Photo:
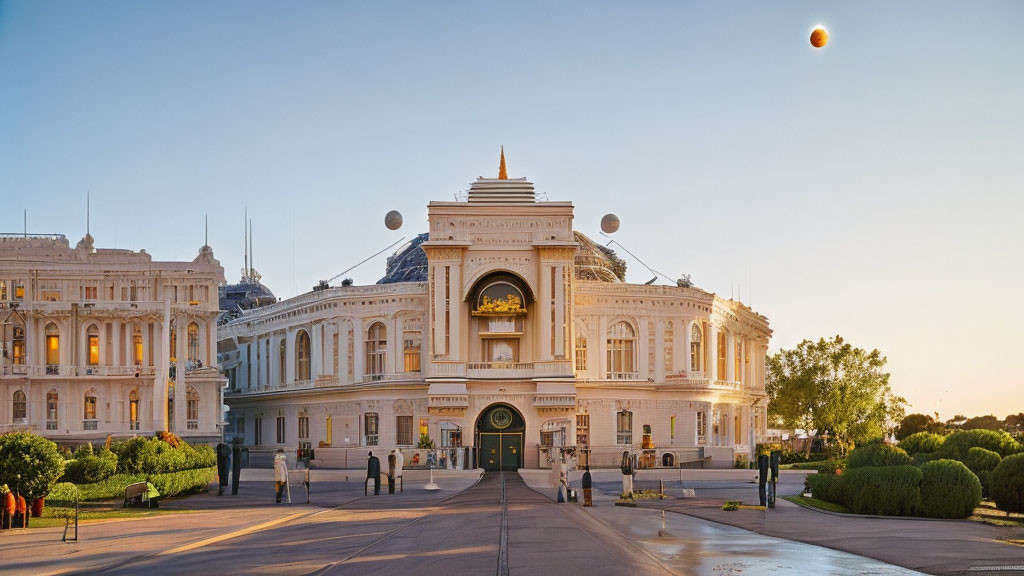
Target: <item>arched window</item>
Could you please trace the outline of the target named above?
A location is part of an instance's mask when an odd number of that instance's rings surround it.
[[[133,362],[134,366],[141,366],[143,362],[143,340],[141,327],[138,323],[134,323],[132,329],[132,340]]]
[[[57,367],[60,363],[60,337],[59,330],[55,324],[50,323],[46,325],[45,332],[46,356],[46,365]]]
[[[52,391],[46,394],[46,430],[58,430],[58,406],[59,396],[56,391]]]
[[[85,393],[83,408],[83,430],[97,430],[97,400],[94,389]]]
[[[27,416],[27,401],[25,393],[20,390],[16,390],[13,395],[13,412],[12,416],[14,420],[24,420]]]
[[[195,387],[189,386],[186,392],[186,428],[189,430],[198,430],[199,408],[199,395]]]
[[[717,339],[717,380],[726,380],[727,352],[727,337],[724,329],[718,332]]]
[[[702,337],[700,327],[695,322],[691,328],[690,352],[691,360],[691,370],[698,372],[702,370],[702,361],[703,355],[701,346],[702,344]]]
[[[200,350],[199,325],[195,322],[190,322],[187,327],[187,361],[192,366],[196,366],[200,360]]]
[[[587,343],[586,332],[583,326],[577,325],[576,327],[575,344],[575,370],[579,372],[587,370]]]
[[[623,410],[616,413],[616,443],[625,445],[632,444],[632,411]]]
[[[279,364],[278,368],[279,374],[279,384],[284,385],[286,378],[286,339],[281,339],[279,346],[279,354],[278,360]]]
[[[91,366],[95,366],[99,364],[99,337],[97,325],[93,324],[87,328],[87,364]]]
[[[139,413],[140,401],[140,397],[138,389],[133,389],[129,394],[129,420],[130,430],[140,430],[140,417]]]
[[[366,354],[366,372],[368,376],[379,377],[386,373],[387,328],[382,322],[376,322],[369,327],[367,334],[367,339],[365,344]]]
[[[623,320],[610,327],[607,339],[607,379],[633,379],[637,377],[635,358],[636,341],[635,332],[632,326]]]
[[[303,330],[299,330],[296,337],[296,381],[304,381],[310,379],[310,339],[308,333]]]

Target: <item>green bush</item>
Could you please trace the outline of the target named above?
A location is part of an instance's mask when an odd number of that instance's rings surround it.
[[[968,450],[967,457],[963,462],[972,472],[990,471],[996,468],[1002,459],[998,453],[979,447],[973,447]]]
[[[920,469],[922,474],[920,489],[921,515],[938,518],[965,518],[970,516],[981,501],[982,495],[982,486],[977,476],[961,462],[947,459],[940,459],[923,464]]]
[[[990,489],[991,483],[991,479],[992,471],[988,470],[981,470],[976,473],[982,487],[982,498],[991,498]]]
[[[117,455],[107,449],[102,449],[96,454],[92,454],[91,450],[87,452],[83,451],[80,457],[76,451],[76,459],[66,463],[64,474],[61,480],[78,484],[85,484],[99,482],[108,478],[115,474],[117,466]]]
[[[847,460],[847,468],[874,467],[897,466],[908,466],[914,464],[913,459],[903,450],[897,447],[881,443],[871,443],[858,447],[851,452]]]
[[[164,441],[154,437],[136,437],[112,447],[118,452],[118,472],[128,474],[159,474],[210,467],[216,465],[216,455],[211,447],[204,445],[194,447],[183,442],[176,448]]]
[[[147,481],[152,482],[162,496],[171,497],[205,491],[207,486],[216,475],[216,467],[211,467],[164,474],[117,474],[97,483],[78,485],[81,501],[119,500],[123,498],[125,488],[130,484]],[[62,483],[53,487],[47,500],[67,501],[74,502],[74,489],[70,483]]]
[[[852,467],[841,475],[843,502],[852,512],[863,514],[900,515],[915,515],[920,507],[920,485],[922,478],[922,470],[914,466]]]
[[[980,429],[973,430],[956,431],[946,438],[938,453],[941,458],[951,459],[965,462],[967,458],[969,449],[973,447],[979,447],[996,452],[1003,458],[1021,451],[1021,445],[1004,431],[999,431]]]
[[[54,442],[37,435],[25,432],[16,432],[0,436],[0,484],[6,484],[13,490],[17,490],[29,500],[46,495],[63,472],[65,463]]]
[[[1024,513],[1024,453],[1006,457],[992,472],[989,485],[989,493],[999,509],[1008,512]]]
[[[166,497],[186,495],[206,491],[216,474],[216,467],[186,470],[173,473],[152,475],[149,479],[161,494]]]
[[[811,492],[814,498],[838,504],[843,504],[845,500],[843,492],[842,476],[838,476],[834,474],[810,474],[805,479],[805,485]]]
[[[927,462],[938,459],[940,457],[936,453],[932,452],[930,453],[915,453],[912,457],[914,464],[919,466]]]
[[[938,451],[944,443],[945,437],[938,434],[927,432],[917,432],[905,438],[899,442],[898,446],[909,454],[926,453],[930,453]]]

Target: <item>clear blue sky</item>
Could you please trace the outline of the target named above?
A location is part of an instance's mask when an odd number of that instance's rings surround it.
[[[505,145],[511,177],[528,176],[549,199],[574,201],[577,229],[596,238],[602,214],[615,211],[624,223],[615,238],[655,268],[669,274],[690,273],[698,286],[729,298],[734,290],[772,321],[774,349],[833,334],[888,355],[893,385],[918,411],[998,415],[1024,411],[1022,272],[1024,196],[1024,2],[597,3],[593,2],[34,2],[0,1],[0,230],[20,232],[25,208],[31,232],[64,232],[74,244],[85,232],[85,193],[92,193],[92,233],[99,246],[145,248],[158,259],[191,259],[203,242],[203,214],[210,214],[210,242],[232,281],[242,268],[243,205],[254,219],[256,263],[267,285],[284,298],[306,290],[397,239],[426,230],[426,202],[449,199],[479,175],[496,175],[498,146]],[[383,256],[352,273],[358,283],[375,282],[384,272]],[[831,42],[821,51],[809,47],[808,32],[819,22],[829,27]],[[382,215],[392,208],[405,214],[406,226],[396,233],[385,230]],[[630,281],[645,282],[650,275],[632,261]]]

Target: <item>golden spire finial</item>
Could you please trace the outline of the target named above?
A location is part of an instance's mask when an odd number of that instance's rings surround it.
[[[508,179],[504,154],[503,149],[503,145],[501,149],[501,154],[498,179]]]

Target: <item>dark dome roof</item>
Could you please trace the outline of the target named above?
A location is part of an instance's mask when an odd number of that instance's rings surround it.
[[[615,251],[597,243],[581,233],[574,231],[574,236],[579,246],[579,251],[575,258],[575,271],[577,279],[608,282],[624,282],[626,275],[626,262],[617,256]]]
[[[258,281],[244,279],[236,284],[219,286],[219,307],[222,312],[221,320],[226,321],[239,316],[243,311],[268,305],[277,302],[276,296],[265,286]]]
[[[429,233],[423,233],[418,235],[387,259],[386,272],[385,276],[376,283],[385,284],[405,282],[426,282],[427,278],[428,263],[426,254],[420,245],[429,238]]]
[[[579,246],[579,251],[575,258],[576,278],[583,280],[611,282],[624,282],[626,273],[626,263],[616,255],[615,251],[597,243],[579,232],[574,232],[574,237]],[[386,274],[376,284],[386,284],[404,282],[427,282],[428,261],[425,253],[421,246],[429,237],[428,232],[418,235],[387,259]]]

